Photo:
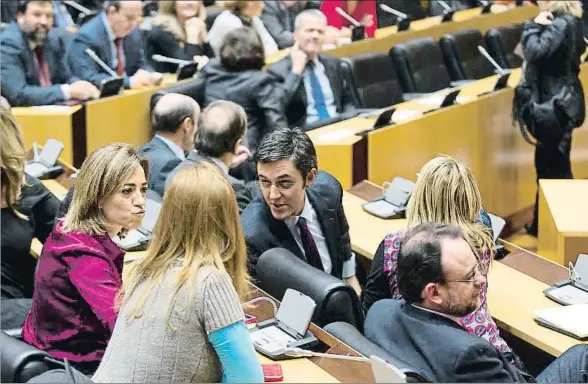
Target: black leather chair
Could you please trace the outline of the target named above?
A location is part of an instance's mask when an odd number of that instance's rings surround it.
[[[408,383],[426,383],[427,381],[421,374],[404,362],[391,356],[384,350],[369,340],[350,324],[343,322],[334,322],[325,326],[324,330],[351,347],[366,357],[374,355],[386,361],[403,372],[406,376]]]
[[[362,108],[384,108],[398,103],[403,102],[402,89],[393,62],[389,56],[383,53],[366,53],[344,58],[340,61],[345,76],[350,85],[358,106]]]
[[[484,40],[479,30],[475,29],[467,29],[451,34],[444,35],[439,42],[445,61],[450,76],[453,81],[476,80],[490,76],[494,74],[495,69],[492,65],[479,51],[477,47],[480,46],[487,48]]]
[[[44,359],[52,357],[48,353],[40,350],[22,341],[12,337],[4,332],[0,332],[0,354],[1,382],[6,383],[24,383],[33,378],[51,369]]]
[[[217,16],[225,10],[221,8],[219,9],[208,9],[207,7],[206,12],[206,17],[205,22],[208,32],[211,29]]]
[[[177,93],[181,94],[186,95],[194,99],[198,104],[202,106],[204,101],[204,81],[196,79],[196,80],[178,83],[169,87],[164,90],[157,92],[152,95],[150,103],[150,111],[152,111],[155,105],[161,96],[167,93]]]
[[[501,67],[508,69],[518,68],[522,65],[523,59],[518,56],[514,53],[516,47],[521,40],[523,28],[523,24],[512,24],[496,28],[494,28],[487,31],[486,36],[486,41],[489,52]]]
[[[434,92],[451,86],[451,80],[445,64],[441,50],[436,41],[430,37],[411,40],[395,46],[391,49],[390,54],[393,60],[398,73],[399,80],[405,94],[424,94]],[[410,99],[414,97],[404,95],[406,99]]]
[[[340,280],[326,273],[311,266],[283,248],[274,248],[263,253],[257,263],[257,285],[276,299],[281,300],[289,287],[310,297],[315,301],[316,305],[312,320],[315,324],[322,326],[337,321],[347,322],[362,332],[364,319],[357,294],[351,287]]]

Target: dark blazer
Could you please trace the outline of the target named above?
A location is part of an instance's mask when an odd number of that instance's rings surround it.
[[[320,170],[314,183],[306,191],[309,201],[316,212],[328,247],[332,263],[331,275],[340,279],[342,278],[343,262],[349,260],[352,254],[349,235],[349,227],[343,209],[342,200],[343,192],[340,184],[332,175]],[[305,256],[285,223],[274,219],[268,206],[262,196],[257,196],[242,213],[241,220],[247,244],[250,273],[255,278],[257,260],[265,251],[278,247],[285,248],[302,260],[307,261]]]
[[[293,76],[292,70],[292,62],[290,56],[287,57],[272,65],[267,69],[281,84],[282,91],[284,92],[284,99],[286,114],[290,126],[305,126],[307,100],[303,77],[294,75],[297,81],[293,83],[287,80]],[[355,111],[357,106],[354,104],[352,93],[342,71],[339,58],[324,54],[320,54],[318,58],[325,67],[332,89],[338,114],[349,113]]]
[[[275,78],[265,71],[259,70],[231,71],[224,68],[218,59],[212,59],[200,72],[205,84],[204,99],[205,106],[216,100],[228,100],[236,103],[243,107],[247,115],[248,127],[244,145],[254,151],[259,141],[263,135],[275,129],[287,127],[288,123],[284,113],[283,102],[280,88],[276,87]]]
[[[35,63],[34,54],[30,48],[17,22],[9,24],[2,33],[1,56],[0,64],[1,72],[1,93],[13,107],[18,106],[51,105],[65,100],[65,96],[60,86],[78,80],[72,76],[63,58],[66,50],[64,43],[55,30],[51,30],[43,45],[44,53],[53,85],[48,87],[40,87],[38,69]]]
[[[102,12],[82,26],[73,38],[68,48],[67,55],[67,61],[71,69],[75,75],[94,84],[99,87],[102,80],[112,77],[107,73],[89,56],[84,52],[88,48],[92,49],[100,59],[110,66],[113,60],[111,46],[107,31],[103,21]],[[129,77],[135,74],[140,68],[149,71],[154,71],[147,63],[144,56],[142,39],[138,29],[134,29],[128,36],[123,39],[123,49],[125,57],[125,87],[130,87]],[[112,68],[115,72],[117,68]]]
[[[182,161],[167,145],[167,144],[157,137],[155,135],[151,141],[143,145],[139,150],[140,153],[148,157],[150,161],[150,165],[149,188],[155,191],[161,196],[163,197],[166,180],[168,176]]]
[[[294,21],[298,14],[305,9],[305,5],[303,1],[299,1],[294,5],[288,8],[282,5],[280,0],[276,0],[268,1],[266,0],[264,9],[260,17],[265,27],[281,49],[293,46],[294,42],[294,38],[293,34],[294,28]]]
[[[156,26],[148,32],[145,47],[145,52],[147,60],[156,71],[163,73],[176,73],[179,64],[155,62],[151,57],[155,54],[182,60],[192,61],[194,55],[202,55],[210,57],[214,57],[214,52],[209,43],[198,45],[185,43],[181,45],[174,35],[160,26]]]
[[[365,336],[392,356],[415,368],[431,382],[468,382],[510,383],[515,382],[535,382],[534,378],[510,364],[500,351],[482,338],[470,334],[455,322],[443,316],[414,307],[401,300],[385,299],[375,303],[368,312],[365,325]]]
[[[252,199],[252,194],[246,185],[244,181],[237,179],[230,175],[226,175],[233,188],[235,193],[240,215]],[[196,165],[204,161],[215,164],[210,157],[201,155],[195,151],[191,151],[187,158],[174,168],[172,172],[168,176],[165,182],[165,188],[167,188],[175,174],[181,169],[191,165]]]

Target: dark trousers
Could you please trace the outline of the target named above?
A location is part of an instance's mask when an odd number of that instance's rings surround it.
[[[32,299],[21,298],[19,299],[2,299],[0,304],[1,324],[1,329],[8,329],[21,328],[23,325],[27,315],[31,309]]]
[[[536,379],[538,383],[588,383],[588,345],[584,344],[580,344],[569,349],[546,368]]]
[[[537,144],[535,151],[535,165],[537,177],[537,183],[539,179],[573,179],[570,156],[571,146],[571,135],[564,137],[559,145],[553,145]],[[539,185],[537,185],[537,188],[532,227],[535,231],[538,227],[538,219]]]

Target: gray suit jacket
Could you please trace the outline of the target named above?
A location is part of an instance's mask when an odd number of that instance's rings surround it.
[[[230,175],[225,175],[233,187],[235,193],[240,215],[252,199],[252,193],[246,184],[242,181]],[[215,164],[210,157],[201,155],[195,151],[192,151],[185,160],[178,164],[168,176],[165,182],[165,188],[167,188],[175,174],[181,169],[192,165],[196,165],[204,161]]]
[[[65,50],[64,42],[59,36],[56,30],[51,30],[43,45],[44,56],[50,73],[52,85],[47,87],[40,87],[39,74],[33,53],[28,44],[18,24],[15,22],[8,25],[2,32],[2,42],[0,46],[1,56],[0,64],[1,72],[1,93],[13,107],[41,105],[51,105],[65,100],[65,96],[61,88],[61,84],[68,84],[78,79],[73,78],[64,60]]]
[[[294,43],[294,38],[293,34],[294,28],[294,22],[297,15],[305,8],[304,3],[301,1],[289,8],[284,7],[279,0],[274,0],[270,1],[266,0],[264,9],[260,18],[268,31],[278,45],[280,49],[291,47]]]
[[[168,176],[182,160],[167,146],[167,144],[157,137],[155,135],[151,141],[143,145],[139,150],[140,153],[148,157],[150,161],[150,165],[149,188],[155,191],[162,197],[164,193],[165,183]]]

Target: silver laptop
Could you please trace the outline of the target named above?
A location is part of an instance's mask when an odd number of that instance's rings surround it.
[[[491,221],[491,225],[493,232],[494,241],[496,242],[504,229],[506,225],[506,221],[502,218],[497,216],[490,213],[488,213],[489,216]]]

